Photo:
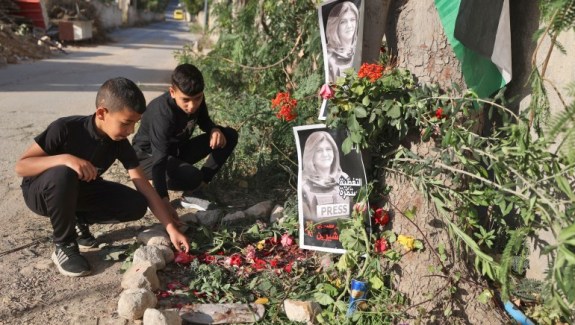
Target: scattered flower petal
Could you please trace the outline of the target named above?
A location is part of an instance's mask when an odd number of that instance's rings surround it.
[[[293,237],[286,233],[287,234],[283,234],[281,239],[281,243],[283,247],[288,247],[292,245],[293,245],[294,242]]]
[[[196,259],[196,256],[188,254],[188,253],[181,251],[179,252],[177,252],[175,257],[174,261],[179,264],[185,264],[185,265],[189,264],[194,260]]]

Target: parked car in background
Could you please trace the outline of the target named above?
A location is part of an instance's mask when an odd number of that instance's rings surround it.
[[[178,20],[183,20],[184,18],[184,11],[181,9],[175,9],[173,13],[173,19]]]

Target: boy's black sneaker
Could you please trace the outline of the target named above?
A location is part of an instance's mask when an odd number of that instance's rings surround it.
[[[98,246],[98,242],[94,236],[92,234],[89,229],[89,224],[77,223],[76,225],[77,241],[78,245],[82,248],[94,248]]]
[[[52,260],[57,267],[60,273],[67,276],[76,277],[87,275],[91,273],[91,268],[88,262],[80,253],[77,243],[75,241],[67,243],[59,243],[55,245],[55,250],[52,256]]]
[[[180,203],[182,207],[191,209],[195,209],[199,211],[205,211],[215,207],[215,204],[209,200],[202,190],[196,190],[192,192],[184,192],[180,200]]]

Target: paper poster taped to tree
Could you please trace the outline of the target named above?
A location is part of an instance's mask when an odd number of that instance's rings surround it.
[[[366,176],[361,154],[355,150],[345,155],[341,150],[341,145],[347,136],[346,131],[342,129],[337,130],[329,129],[323,124],[293,127],[297,146],[299,167],[298,180],[298,203],[300,248],[310,249],[343,254],[344,250],[339,239],[340,231],[338,221],[352,216],[352,208],[355,203],[359,191],[366,186]]]

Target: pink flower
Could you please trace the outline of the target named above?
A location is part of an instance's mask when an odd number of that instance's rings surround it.
[[[335,92],[333,90],[328,84],[324,84],[321,88],[319,93],[322,98],[327,100],[331,99],[334,95]]]
[[[281,239],[281,243],[283,247],[288,247],[292,245],[293,245],[294,242],[293,237],[286,233],[287,234],[283,234]]]
[[[256,250],[254,246],[250,245],[248,245],[245,249],[245,259],[248,260],[253,260],[256,256]]]

